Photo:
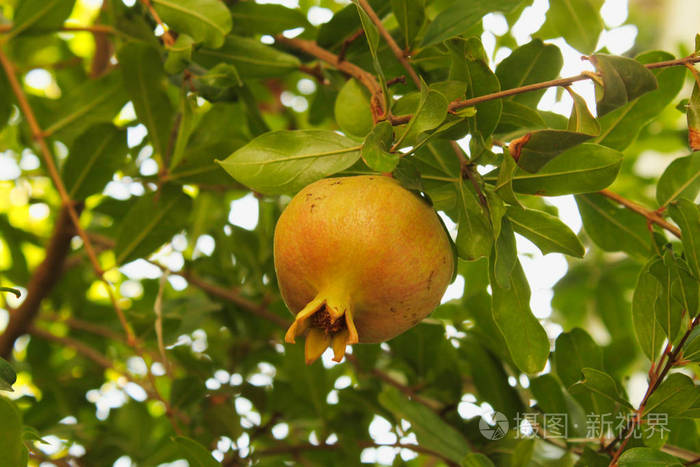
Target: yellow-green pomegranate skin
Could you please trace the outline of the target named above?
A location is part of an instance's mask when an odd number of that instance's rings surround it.
[[[406,190],[394,179],[384,176],[356,176],[320,180],[306,187],[293,198],[280,217],[274,234],[274,253],[275,267],[282,296],[289,309],[298,317],[287,335],[287,341],[292,342],[296,336],[321,328],[312,345],[327,347],[332,339],[337,361],[342,358],[340,340],[347,344],[358,342],[376,343],[388,340],[417,324],[437,307],[452,276],[455,265],[449,239],[434,210],[416,195]],[[333,338],[345,325],[350,331],[337,339]],[[307,361],[309,361],[309,338],[307,338]],[[344,317],[334,328],[328,324],[333,323]],[[318,313],[325,313],[325,322]]]

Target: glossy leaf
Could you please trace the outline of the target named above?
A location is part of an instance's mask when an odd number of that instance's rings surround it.
[[[515,49],[512,54],[503,60],[496,69],[496,74],[500,81],[503,90],[519,87],[538,82],[550,80],[556,78],[563,64],[563,59],[559,48],[551,44],[544,44],[539,38]],[[513,96],[511,99],[524,105],[535,107],[545,91],[543,90]]]
[[[512,143],[510,149],[513,155],[518,162],[518,165],[528,172],[534,173],[538,171],[545,165],[563,152],[582,143],[592,137],[590,135],[559,130],[539,130],[526,135],[526,141],[521,145],[516,145],[517,151]]]
[[[591,57],[592,62],[601,76],[603,83],[602,89],[599,85],[596,89],[597,112],[600,117],[615,109],[624,105],[647,92],[655,90],[658,86],[657,80],[653,73],[638,62],[629,58],[604,54],[596,54]]]
[[[643,415],[654,414],[666,414],[669,416],[679,415],[691,407],[700,394],[692,380],[687,376],[681,373],[672,373],[665,378],[655,391],[651,394],[644,407]]]
[[[481,257],[487,257],[490,253],[493,240],[493,232],[489,219],[481,206],[472,186],[466,180],[456,184],[458,213],[459,211],[458,233],[455,241],[459,256],[464,259],[471,260],[477,259]]]
[[[603,4],[603,0],[552,0],[547,15],[547,19],[543,29],[556,31],[556,35],[551,37],[562,36],[566,42],[583,54],[589,54],[595,50],[599,35],[603,29],[603,21],[599,12]]]
[[[329,176],[347,168],[357,161],[360,156],[361,145],[348,138],[331,131],[321,130],[298,130],[296,131],[277,131],[264,134],[256,138],[219,163],[224,170],[241,183],[259,192],[269,194],[293,193],[316,180]]]
[[[523,171],[517,171],[513,178],[513,187],[516,192],[549,196],[556,196],[566,194],[586,193],[600,190],[608,186],[615,180],[622,161],[622,154],[611,149],[596,145],[584,143],[561,154],[544,166],[534,175]]]
[[[453,2],[434,19],[427,29],[420,47],[425,47],[433,45],[464,33],[473,26],[480,22],[482,17],[487,13],[497,11],[508,12],[517,6],[519,2],[518,0],[478,0],[470,3],[458,2]]]
[[[306,17],[301,11],[276,4],[260,4],[253,2],[236,2],[230,5],[230,10],[234,25],[236,34],[244,35],[267,34],[273,35],[282,33],[283,31],[300,27],[309,27],[310,25]]]
[[[582,372],[583,368],[603,369],[602,353],[600,348],[585,330],[579,328],[575,328],[570,331],[559,335],[556,340],[554,354],[554,363],[557,374],[566,387],[571,386],[582,378]]]
[[[490,271],[492,294],[492,311],[494,320],[505,338],[511,357],[518,368],[524,372],[535,373],[542,370],[547,360],[549,353],[549,341],[545,331],[540,323],[532,314],[529,303],[530,297],[530,289],[519,261],[515,264],[508,289],[500,287],[495,279],[493,256]]]
[[[570,90],[568,91],[573,100],[573,104],[571,114],[569,118],[568,131],[573,132],[588,134],[595,136],[599,135],[601,130],[599,122],[591,114],[585,101],[581,96]]]
[[[195,60],[208,67],[212,67],[222,62],[234,65],[241,78],[267,78],[283,76],[298,67],[300,62],[294,55],[288,54],[250,38],[228,35],[223,45],[217,49],[204,48],[199,50],[195,55]]]
[[[621,467],[657,467],[661,466],[668,467],[681,467],[682,465],[675,457],[655,449],[643,447],[636,447],[627,450],[621,455],[618,464]]]
[[[350,79],[342,87],[337,96],[334,109],[336,122],[344,133],[361,138],[366,136],[372,129],[374,124],[370,104],[370,95],[366,88],[354,79]]]
[[[596,141],[603,145],[619,150],[623,150],[633,143],[641,129],[650,121],[661,113],[663,109],[671,103],[680,90],[684,81],[685,71],[679,67],[671,67],[651,70],[658,83],[658,88],[645,94],[622,107],[599,117],[601,132]],[[672,55],[666,52],[652,51],[640,55],[635,59],[640,63],[649,63],[673,59]]]
[[[396,167],[399,161],[399,154],[389,152],[393,138],[393,126],[388,122],[379,122],[367,136],[363,142],[361,154],[362,158],[369,167],[378,172],[392,172]]]
[[[420,444],[439,453],[455,462],[459,462],[470,452],[467,442],[457,430],[448,424],[434,412],[423,405],[405,398],[396,388],[386,386],[379,396],[379,402],[399,419],[404,419],[410,422]]]
[[[656,193],[656,199],[660,206],[665,206],[679,198],[683,198],[692,201],[694,201],[700,192],[700,152],[695,152],[690,155],[676,159],[668,166],[658,181]]]
[[[506,289],[510,288],[510,277],[517,260],[517,253],[513,228],[508,219],[504,217],[501,224],[500,233],[497,237],[493,253],[494,263],[494,278],[500,287]]]
[[[99,124],[89,129],[76,139],[70,151],[70,156],[62,168],[62,178],[71,199],[83,199],[92,194],[100,192],[112,178],[114,172],[120,167],[127,152],[126,131],[118,129],[110,124]]]
[[[623,407],[628,409],[632,409],[631,405],[623,395],[618,385],[610,375],[600,370],[592,368],[582,368],[583,379],[570,388],[571,393],[580,393],[581,388],[588,391],[596,398],[602,399],[608,403],[612,403],[614,407]]]
[[[411,119],[407,124],[402,134],[399,138],[399,142],[403,143],[412,144],[417,136],[422,133],[433,129],[442,123],[447,115],[448,101],[442,93],[431,89],[424,89],[421,93],[420,101]]]
[[[497,181],[495,186],[495,190],[502,199],[514,206],[521,207],[520,203],[515,195],[513,188],[513,176],[517,167],[515,160],[507,151],[504,154],[503,162],[499,168]]]
[[[660,284],[653,276],[650,271],[651,266],[657,261],[657,258],[652,258],[642,269],[639,275],[633,296],[632,309],[632,316],[637,340],[642,349],[645,354],[652,362],[656,361],[660,348],[664,338],[663,331],[657,321],[655,315],[655,306],[657,298],[660,293]]]
[[[586,232],[596,244],[600,248],[606,251],[624,251],[634,255],[645,257],[651,252],[651,236],[643,217],[617,205],[607,198],[599,194],[576,195],[576,199]]]
[[[156,10],[165,22],[179,32],[186,33],[197,42],[201,42],[207,46],[216,48],[223,45],[225,36],[229,33],[232,27],[231,15],[226,6],[217,0],[152,0]]]
[[[15,371],[11,365],[7,361],[0,357],[0,391],[6,391],[13,392],[12,386],[16,381],[17,377]]]
[[[669,211],[673,219],[679,226],[683,235],[682,240],[685,258],[695,278],[700,278],[700,207],[689,200],[684,199],[680,199],[670,207]]]
[[[141,257],[146,257],[171,238],[183,228],[190,213],[192,203],[191,198],[175,187],[169,187],[156,193],[151,193],[140,198],[130,209],[122,221],[118,232],[114,251],[117,264],[122,264]]]
[[[656,278],[660,285],[657,289],[657,297],[655,305],[655,312],[656,320],[661,326],[669,340],[673,343],[680,327],[682,315],[681,305],[673,298],[672,288],[675,277],[673,269],[675,262],[671,251],[667,250],[662,260],[655,261],[650,265],[649,272]]]
[[[167,59],[164,63],[164,68],[167,73],[174,74],[181,72],[190,64],[195,44],[195,40],[187,34],[179,34],[174,44],[167,47],[168,53]]]
[[[164,77],[163,67],[157,50],[145,44],[134,42],[129,42],[120,49],[118,56],[123,74],[124,83],[138,117],[144,123],[148,130],[150,140],[158,157],[162,157],[166,154],[173,116],[172,106],[161,81]]]
[[[507,211],[507,216],[516,232],[524,236],[534,243],[544,254],[558,252],[577,257],[583,257],[585,250],[575,233],[557,217],[538,210],[522,209],[511,205]]]

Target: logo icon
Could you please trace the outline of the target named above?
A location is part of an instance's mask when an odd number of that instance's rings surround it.
[[[499,440],[506,436],[509,428],[509,423],[505,415],[496,411],[491,416],[487,415],[482,416],[479,422],[479,428],[481,433],[486,439],[493,440]]]

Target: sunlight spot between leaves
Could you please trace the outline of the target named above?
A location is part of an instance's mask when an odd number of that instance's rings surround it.
[[[333,17],[333,13],[330,9],[316,6],[312,6],[308,11],[307,16],[308,21],[313,25],[316,26],[326,23]]]
[[[633,25],[625,25],[609,30],[603,30],[599,38],[598,44],[597,48],[607,47],[610,52],[615,55],[619,55],[624,53],[633,47],[638,31],[637,27]]]
[[[445,303],[451,300],[460,298],[463,296],[465,287],[465,278],[458,274],[454,281],[447,288],[441,300],[441,303]]]
[[[262,35],[260,39],[260,42],[267,45],[271,45],[275,43],[275,40],[273,36],[269,35]]]
[[[316,89],[316,84],[311,80],[307,78],[301,78],[297,83],[297,88],[300,93],[307,95],[313,94]]]
[[[21,175],[21,171],[15,159],[9,155],[10,151],[0,155],[0,181],[7,181],[17,179]]]
[[[279,440],[283,439],[287,437],[289,433],[289,427],[287,423],[281,423],[274,425],[271,431],[274,438]]]
[[[393,426],[389,421],[379,415],[375,415],[368,429],[370,435],[375,442],[379,444],[392,444],[397,442],[397,436],[392,431]]]
[[[524,9],[520,17],[511,28],[511,34],[515,39],[518,46],[523,45],[531,40],[531,35],[542,27],[546,19],[546,13],[549,7],[547,0],[535,0],[532,5]]]
[[[489,31],[497,36],[501,36],[508,32],[508,24],[505,17],[500,13],[489,13],[482,18],[483,29]]]
[[[299,1],[297,0],[256,0],[256,3],[261,4],[275,4],[284,6],[288,8],[299,8]]]
[[[627,20],[628,14],[628,4],[627,0],[606,0],[606,1],[601,8],[600,13],[607,27],[616,27],[622,25]]]
[[[326,401],[329,405],[334,405],[338,404],[339,400],[338,396],[338,392],[336,389],[334,389],[330,391],[329,392],[327,396]]]
[[[252,194],[248,194],[241,198],[233,201],[230,203],[230,211],[228,217],[229,223],[248,230],[254,230],[258,223],[258,201]]]

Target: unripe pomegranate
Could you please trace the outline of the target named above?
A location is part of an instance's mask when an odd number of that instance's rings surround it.
[[[436,307],[452,277],[455,264],[449,239],[435,211],[416,195],[401,187],[397,180],[384,176],[356,176],[320,180],[306,187],[295,196],[279,218],[274,235],[274,261],[281,294],[289,309],[297,317],[285,335],[286,342],[294,343],[297,336],[306,333],[305,355],[307,364],[313,363],[329,345],[333,349],[335,362],[342,360],[347,345],[360,342],[375,343],[390,339],[416,325]]]

